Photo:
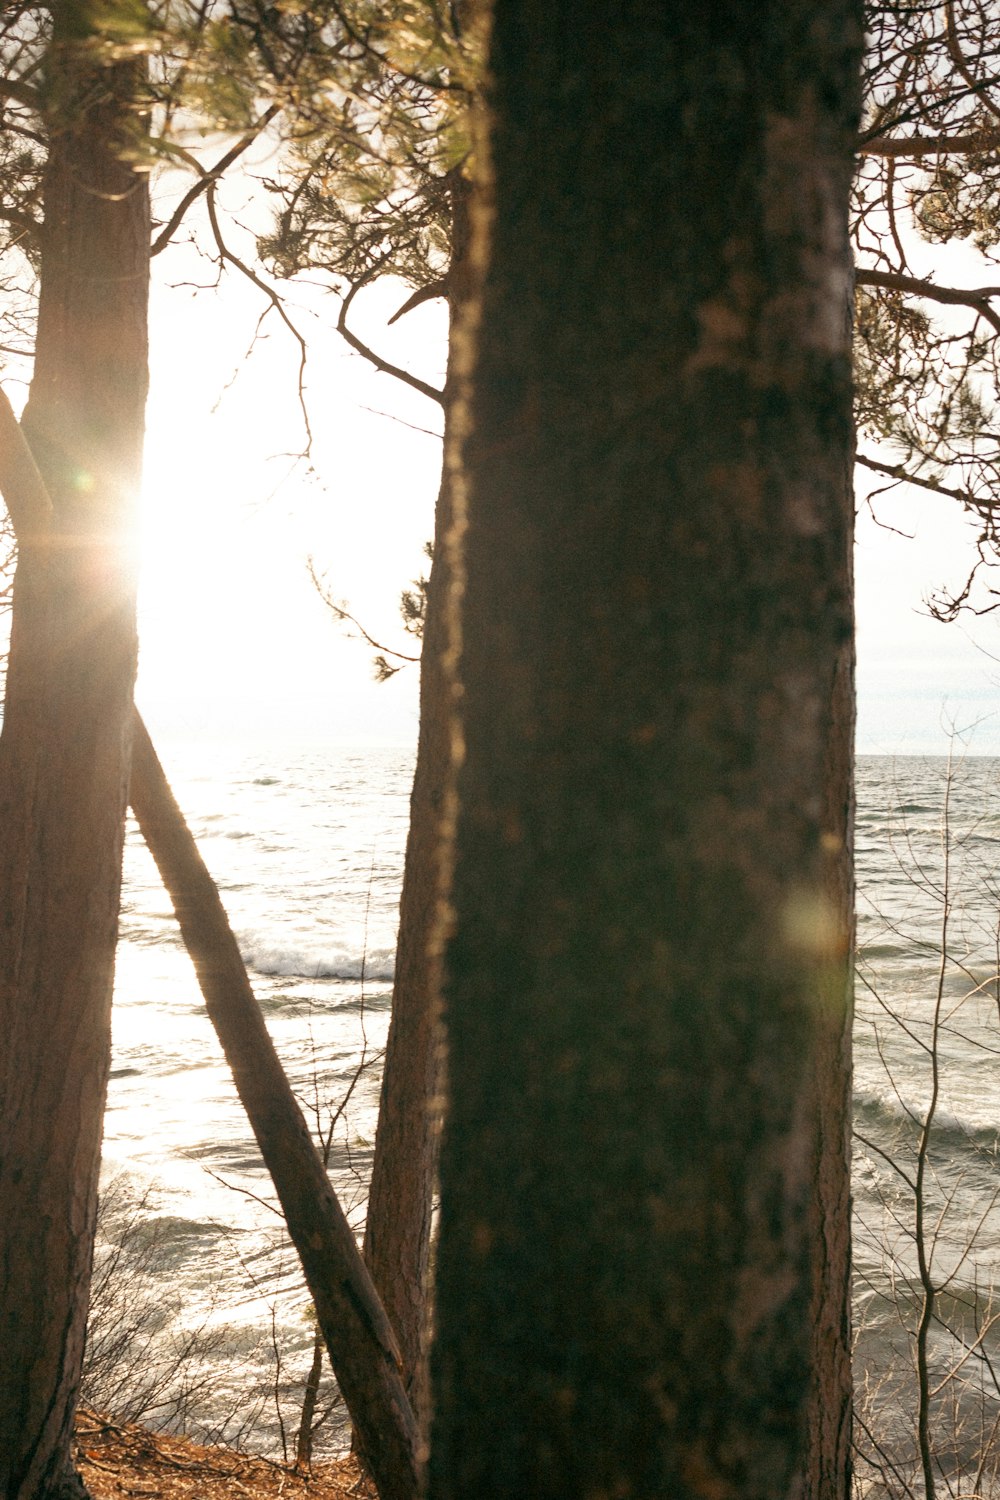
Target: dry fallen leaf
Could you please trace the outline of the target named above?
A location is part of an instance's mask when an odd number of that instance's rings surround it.
[[[240,1454],[228,1449],[198,1445],[187,1439],[154,1433],[130,1424],[121,1424],[83,1407],[77,1417],[77,1463],[93,1500],[120,1500],[127,1495],[149,1500],[232,1500],[235,1494],[251,1500],[377,1500],[376,1493],[351,1454],[337,1461],[315,1464],[310,1475],[301,1474],[269,1460]]]

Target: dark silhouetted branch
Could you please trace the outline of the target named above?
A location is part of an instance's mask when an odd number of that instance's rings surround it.
[[[210,169],[201,168],[193,157],[184,157],[203,173],[182,198],[172,214],[152,243],[150,251],[151,256],[156,256],[167,246],[192,204],[236,162],[280,111],[280,105],[274,104],[268,108],[252,130],[248,132]]]
[[[996,332],[1000,333],[1000,316],[991,305],[991,298],[1000,297],[1000,286],[963,289],[943,287],[929,281],[894,272],[885,272],[864,268],[857,268],[855,278],[857,285],[898,291],[904,294],[918,296],[946,305],[967,306],[976,311],[989,322]]]
[[[443,391],[425,382],[404,369],[383,359],[360,340],[350,329],[347,324],[347,315],[353,299],[363,283],[359,282],[351,286],[342,302],[337,324],[337,329],[352,348],[376,367],[379,371],[393,376],[410,386],[438,404],[443,405],[444,399]]]

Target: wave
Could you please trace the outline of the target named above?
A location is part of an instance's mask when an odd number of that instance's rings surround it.
[[[981,1124],[963,1119],[948,1111],[939,1108],[935,1116],[931,1134],[932,1147],[948,1149],[957,1152],[964,1150],[994,1159],[1000,1154],[1000,1124]],[[912,1103],[913,1117],[898,1100],[868,1089],[856,1089],[853,1100],[855,1121],[866,1131],[872,1127],[909,1135],[915,1140],[922,1121],[925,1104]]]
[[[360,954],[312,948],[308,949],[273,945],[252,939],[241,942],[244,959],[251,968],[262,975],[283,977],[389,981],[394,977],[395,953],[394,949],[376,949]]]

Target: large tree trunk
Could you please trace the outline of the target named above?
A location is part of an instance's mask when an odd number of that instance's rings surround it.
[[[480,224],[486,279],[458,348],[466,360],[482,313],[454,535],[453,627],[462,652],[456,701],[463,740],[444,998],[449,1080],[442,1174],[429,1496],[654,1497],[771,1500],[847,1494],[845,1029],[848,1017],[850,746],[850,353],[844,314],[850,279],[846,224],[861,17],[853,0],[769,0],[761,6],[496,0],[492,57],[493,244]]]
[[[135,98],[141,75],[134,64],[102,66],[79,39],[77,7],[55,7],[55,36],[45,69],[51,111],[36,364],[25,422],[54,504],[49,522],[21,540],[0,761],[0,1031],[3,1045],[0,1158],[0,1493],[8,1500],[46,1500],[78,1489],[70,1470],[69,1445],[84,1340],[110,1036],[110,1015],[136,655],[132,508],[139,479],[147,372],[146,320],[149,230],[147,182],[120,159],[126,131],[137,129]]]
[[[420,666],[420,723],[404,870],[390,1028],[388,1037],[364,1245],[365,1259],[398,1338],[411,1399],[420,1417],[426,1405],[426,1364],[422,1352],[428,1313],[428,1266],[441,1111],[441,1070],[432,951],[439,892],[443,803],[451,759],[448,696],[444,659],[446,644],[444,604],[450,589],[446,539],[453,521],[451,472],[443,469],[435,516],[435,535]],[[468,181],[457,169],[452,176],[452,247],[449,301],[454,306],[468,280]],[[447,429],[453,396],[453,381],[450,374],[445,387],[444,415]]]

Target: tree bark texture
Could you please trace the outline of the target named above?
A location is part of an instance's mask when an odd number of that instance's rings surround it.
[[[854,0],[768,0],[762,6],[495,0],[491,62],[491,177],[478,214],[482,289],[459,333],[460,358],[474,360],[455,503],[452,643],[462,651],[454,694],[466,753],[460,770],[444,995],[448,1080],[432,1377],[431,1500],[500,1496],[754,1500],[847,1494],[846,1030],[849,1018],[851,591],[849,571],[851,414],[847,213],[862,18]]]
[[[420,1416],[426,1405],[425,1343],[428,1306],[428,1268],[441,1113],[441,1053],[431,948],[436,931],[444,795],[451,761],[449,700],[444,665],[445,638],[444,603],[450,588],[446,539],[452,525],[451,475],[444,468],[435,513],[434,557],[429,581],[420,666],[420,724],[402,890],[393,997],[365,1235],[365,1258],[399,1341],[411,1399]],[[467,280],[469,182],[455,172],[452,189],[452,256],[449,280],[453,300]],[[453,385],[451,377],[446,381],[444,409],[447,428]]]
[[[426,1300],[433,1197],[440,1118],[440,1070],[428,948],[437,907],[441,804],[449,761],[449,720],[444,708],[441,675],[441,594],[446,565],[435,555],[428,587],[425,628],[421,651],[420,724],[404,870],[390,1027],[387,1043],[364,1243],[365,1259],[398,1339],[409,1392],[417,1400]],[[438,494],[437,517],[451,514],[446,477]]]
[[[49,140],[35,371],[25,420],[52,503],[51,514],[21,539],[0,760],[0,1080],[0,1493],[8,1500],[36,1500],[78,1491],[68,1455],[85,1330],[105,1092],[110,1053],[110,1012],[130,750],[135,659],[133,504],[139,482],[147,375],[148,198],[146,180],[121,158],[130,133],[138,127],[136,64],[105,64],[79,40],[77,6],[55,6],[55,34],[46,65]]]
[[[844,1272],[851,1260],[851,1206],[853,965],[849,962],[842,971],[843,989],[833,986],[829,1003],[821,1012],[811,1064],[818,1122],[813,1147],[810,1241],[813,1282],[811,1315],[810,1393],[807,1410],[807,1447],[803,1469],[802,1500],[847,1500],[851,1492],[852,1453],[851,1280]],[[854,886],[854,742],[855,736],[854,639],[845,640],[835,670],[826,737],[824,828],[824,892],[849,957],[855,949]],[[853,537],[850,530],[844,539],[843,571],[853,592]],[[853,487],[853,451],[845,461],[845,489]],[[849,325],[853,298],[845,308],[845,322]]]

